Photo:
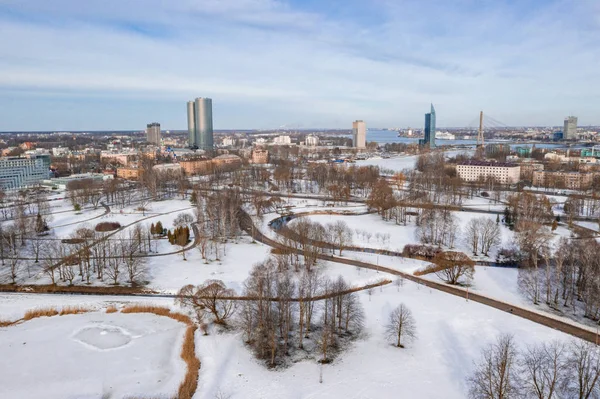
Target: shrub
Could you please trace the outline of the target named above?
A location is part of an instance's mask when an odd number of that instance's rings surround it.
[[[68,239],[63,239],[62,238],[61,243],[68,244],[80,244],[84,242],[85,240],[81,238],[70,238]]]
[[[99,232],[106,232],[115,230],[121,227],[120,223],[116,222],[101,222],[96,225],[95,230]]]
[[[423,245],[419,245],[407,244],[403,249],[402,256],[411,258],[424,259],[432,259],[439,253],[443,251],[440,248]]]

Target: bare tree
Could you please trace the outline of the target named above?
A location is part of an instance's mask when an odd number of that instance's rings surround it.
[[[480,226],[480,242],[481,252],[486,256],[488,256],[491,249],[494,245],[498,245],[500,241],[501,234],[499,225],[489,218],[483,217],[477,219]]]
[[[395,342],[395,346],[403,348],[402,337],[406,340],[411,339],[416,339],[417,335],[415,321],[411,311],[405,304],[402,303],[390,313],[388,323],[385,325],[387,337]]]
[[[177,295],[177,301],[184,306],[190,307],[194,309],[206,309],[212,313],[215,319],[215,323],[220,324],[226,324],[227,320],[235,313],[235,291],[227,288],[223,282],[219,280],[208,280],[196,288],[192,285],[187,285],[181,288]]]
[[[517,360],[517,350],[512,336],[508,335],[501,335],[496,342],[483,350],[482,358],[476,366],[474,373],[467,380],[469,387],[469,397],[475,399],[508,399],[518,397],[520,392],[520,385]]]
[[[473,255],[477,255],[479,247],[480,227],[477,219],[471,219],[467,225],[465,229],[465,242],[469,245]]]
[[[339,255],[341,256],[343,250],[352,243],[353,232],[348,226],[346,222],[341,220],[339,220],[327,226],[333,243],[339,250]]]
[[[172,224],[176,227],[182,227],[187,226],[193,222],[194,220],[192,214],[188,213],[179,213]]]
[[[568,390],[572,397],[580,399],[597,398],[600,394],[600,386],[599,382],[600,374],[600,357],[594,345],[583,341],[575,341],[570,346],[567,360],[567,364],[571,374],[568,379],[569,383]]]
[[[449,284],[458,284],[460,279],[464,277],[468,279],[472,278],[475,271],[474,267],[475,262],[462,252],[450,251],[438,253],[434,258],[433,262],[435,265],[435,272],[438,277]]]
[[[521,374],[523,378],[523,393],[528,397],[534,397],[540,399],[550,399],[562,397],[562,390],[567,378],[566,348],[564,344],[557,341],[549,343],[543,343],[539,345],[526,348],[525,352],[521,355],[519,363],[521,367]]]

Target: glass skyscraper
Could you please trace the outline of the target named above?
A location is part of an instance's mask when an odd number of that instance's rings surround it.
[[[425,122],[424,135],[424,139],[420,140],[419,144],[422,146],[427,146],[430,148],[435,148],[436,119],[436,115],[434,106],[431,103],[431,109],[430,113],[425,114]]]
[[[205,150],[213,150],[213,132],[212,109],[212,100],[209,98],[196,98],[195,101],[188,101],[187,106],[188,132],[189,138],[189,147]]]

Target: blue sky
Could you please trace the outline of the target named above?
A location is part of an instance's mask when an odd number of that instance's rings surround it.
[[[218,129],[297,127],[349,128],[353,119],[364,119],[370,127],[421,127],[430,102],[435,104],[439,126],[466,126],[475,120],[480,109],[508,125],[560,125],[567,114],[577,115],[581,125],[600,124],[600,0],[327,0],[174,0],[0,0],[0,130],[74,130],[143,129],[148,122],[159,121],[165,129],[186,129],[186,101],[198,96],[213,98],[214,126]]]

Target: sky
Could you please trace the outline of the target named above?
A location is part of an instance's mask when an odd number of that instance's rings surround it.
[[[600,125],[600,0],[113,0],[0,0],[0,131],[143,130],[148,122],[160,122],[163,129],[186,129],[186,102],[196,97],[212,97],[214,129],[333,128],[351,128],[352,120],[364,119],[369,127],[422,127],[430,103],[435,104],[438,127],[474,126],[480,110],[506,125],[561,125],[565,115],[577,115],[580,125]]]

